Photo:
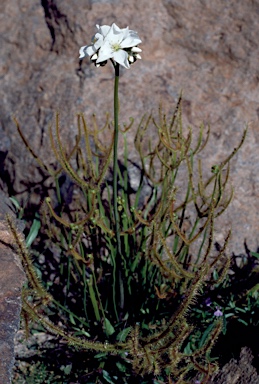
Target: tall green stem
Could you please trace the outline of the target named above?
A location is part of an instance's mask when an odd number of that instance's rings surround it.
[[[118,276],[118,279],[120,296],[119,305],[122,310],[124,306],[124,290],[122,277],[121,273],[122,261],[121,247],[120,230],[120,225],[118,207],[117,199],[118,197],[118,148],[119,126],[118,120],[119,118],[119,98],[118,94],[119,78],[119,64],[113,62],[115,70],[114,95],[114,142],[113,165],[113,199],[115,226],[116,245],[117,253],[114,268],[118,268],[116,275]],[[116,308],[116,303],[113,304]],[[118,314],[115,308],[116,315]],[[114,284],[115,287],[115,281]]]
[[[115,70],[114,93],[114,137],[113,160],[113,194],[114,216],[115,222],[116,240],[119,247],[120,241],[117,240],[120,239],[119,232],[120,231],[119,224],[119,215],[117,203],[118,191],[118,148],[119,126],[118,122],[119,108],[119,99],[118,95],[119,77],[119,64],[115,63],[114,66]]]

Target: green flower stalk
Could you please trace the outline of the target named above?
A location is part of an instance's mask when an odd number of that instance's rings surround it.
[[[140,52],[142,51],[137,45],[141,43],[138,33],[128,28],[120,29],[114,22],[111,27],[106,25],[101,26],[97,25],[98,32],[92,37],[92,44],[81,47],[79,51],[81,60],[88,55],[97,67],[106,65],[108,59],[110,59],[115,69],[114,94],[114,135],[113,158],[113,204],[115,229],[115,233],[117,256],[114,268],[119,267],[117,271],[115,269],[114,274],[118,277],[120,298],[119,303],[120,309],[123,310],[124,306],[124,291],[122,273],[122,254],[120,234],[120,219],[118,209],[118,150],[119,128],[119,98],[118,93],[120,64],[127,69],[138,59],[141,59]],[[117,319],[119,318],[116,307],[116,305],[114,306]],[[114,287],[114,293],[116,292],[115,285]]]
[[[119,283],[120,301],[120,308],[123,309],[124,307],[124,291],[122,278],[121,273],[121,267],[120,269],[122,259],[121,254],[120,224],[118,208],[118,150],[119,126],[119,98],[118,94],[119,80],[119,64],[112,61],[114,66],[115,71],[114,92],[114,141],[113,164],[113,205],[114,211],[115,229],[117,249],[117,261],[119,262],[118,279]],[[115,310],[117,319],[118,317],[117,310]],[[116,263],[114,267],[115,269]]]

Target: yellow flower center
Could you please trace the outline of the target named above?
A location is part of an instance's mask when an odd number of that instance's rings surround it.
[[[118,43],[116,43],[112,45],[112,50],[115,51],[119,51],[121,48],[120,44]]]

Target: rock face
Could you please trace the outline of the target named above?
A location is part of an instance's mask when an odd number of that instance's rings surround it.
[[[143,41],[143,60],[136,63],[131,69],[122,71],[120,83],[120,109],[121,121],[127,121],[131,115],[138,121],[144,112],[156,111],[160,101],[167,111],[174,105],[181,90],[184,94],[184,116],[186,123],[196,127],[203,121],[211,124],[212,136],[206,151],[206,166],[209,171],[212,165],[221,161],[239,142],[245,124],[251,122],[246,143],[232,162],[232,182],[235,187],[235,197],[227,214],[221,220],[221,227],[232,227],[233,236],[230,251],[241,254],[245,238],[250,249],[254,250],[258,247],[259,219],[259,153],[256,148],[259,141],[258,119],[259,113],[259,69],[258,65],[259,49],[259,1],[217,0],[210,2],[199,0],[71,0],[44,0],[33,2],[26,0],[2,0],[0,7],[0,35],[2,50],[0,65],[0,81],[1,115],[0,173],[3,188],[10,194],[18,194],[41,183],[42,177],[30,155],[26,151],[16,131],[12,116],[16,116],[29,142],[41,158],[51,161],[47,129],[56,111],[60,110],[63,139],[68,141],[76,134],[76,112],[83,112],[88,120],[92,113],[96,113],[99,122],[103,122],[106,111],[112,111],[113,93],[113,67],[109,64],[98,70],[85,59],[81,64],[78,59],[78,50],[80,46],[88,44],[95,31],[95,24],[110,24],[115,21],[120,27],[128,26],[138,32]]]
[[[14,337],[19,328],[20,321],[21,301],[21,291],[22,285],[25,280],[25,275],[20,264],[18,256],[12,251],[13,243],[13,237],[9,230],[5,220],[5,216],[12,213],[8,206],[8,200],[1,191],[0,194],[0,266],[1,264],[0,273],[0,384],[6,384],[11,383],[11,376],[14,359]]]
[[[259,377],[255,368],[252,364],[253,356],[249,348],[245,347],[241,349],[240,357],[238,360],[232,359],[227,363],[217,375],[212,382],[218,384],[259,384]]]

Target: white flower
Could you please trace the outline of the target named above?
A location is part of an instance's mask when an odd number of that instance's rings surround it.
[[[100,27],[99,25],[96,25],[97,29],[99,30],[92,39],[92,44],[88,46],[84,46],[80,48],[79,52],[80,54],[79,58],[81,59],[85,57],[86,56],[90,56],[94,55],[101,46],[103,43],[105,37],[109,31],[111,27],[105,25]]]
[[[108,59],[111,59],[126,68],[130,68],[130,64],[141,58],[139,54],[142,50],[136,46],[142,42],[136,32],[127,28],[120,29],[114,22],[111,27],[106,25],[101,26],[97,25],[98,31],[93,38],[91,45],[81,47],[79,52],[80,54],[80,59],[89,56],[96,65],[105,65]]]

